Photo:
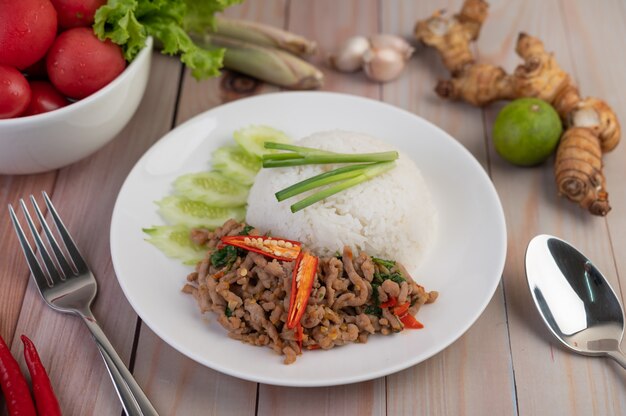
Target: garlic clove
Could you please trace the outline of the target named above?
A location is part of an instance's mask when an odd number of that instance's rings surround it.
[[[370,48],[370,44],[367,38],[360,36],[354,36],[347,39],[341,46],[336,53],[332,55],[328,58],[328,62],[331,67],[342,72],[353,72],[361,69],[363,62],[363,55]]]
[[[371,49],[365,52],[363,56],[363,68],[367,77],[375,81],[384,82],[390,81],[398,77],[405,67],[405,59],[403,55],[395,49],[389,48],[385,48],[383,49]]]
[[[414,48],[403,38],[394,35],[388,34],[375,34],[369,38],[371,48],[378,50],[379,49],[385,49],[390,48],[395,50],[403,56],[405,60],[408,60],[414,52]]]

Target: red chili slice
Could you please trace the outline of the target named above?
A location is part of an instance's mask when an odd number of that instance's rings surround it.
[[[381,308],[386,308],[393,307],[397,304],[397,300],[395,297],[391,296],[390,296],[389,300],[381,304],[380,305]]]
[[[404,324],[405,328],[416,329],[420,329],[424,327],[424,325],[417,320],[410,314],[408,313],[399,319]]]
[[[302,252],[297,260],[293,271],[289,310],[286,324],[289,329],[295,328],[299,323],[301,318],[305,311],[310,295],[315,276],[317,272],[318,258],[306,252]]]
[[[226,236],[221,239],[222,243],[258,253],[283,261],[293,261],[297,259],[301,251],[301,243],[296,241],[288,240],[280,238],[264,236]]]
[[[299,322],[296,328],[296,339],[301,352],[302,351],[303,333],[303,328],[301,324]]]
[[[393,308],[393,313],[397,316],[401,318],[406,314],[407,314],[410,306],[410,302],[404,302],[406,303],[397,306]]]

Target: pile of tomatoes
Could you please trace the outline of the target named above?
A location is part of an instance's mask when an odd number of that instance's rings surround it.
[[[91,27],[94,21],[94,13],[107,0],[0,0],[0,119],[32,115],[54,110],[93,94],[118,76],[124,69],[126,64],[121,48],[110,41],[101,41],[95,35]]]

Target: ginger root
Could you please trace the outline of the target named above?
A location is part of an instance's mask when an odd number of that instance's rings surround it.
[[[605,189],[605,179],[602,173],[602,152],[599,140],[590,128],[582,127],[573,127],[566,130],[561,139],[557,152],[555,164],[556,181],[560,193],[568,196],[570,200],[577,202],[584,208],[589,210],[592,214],[604,216],[610,209],[608,201],[608,194]]]
[[[589,210],[592,214],[604,216],[610,211],[602,167],[602,153],[613,150],[619,142],[621,134],[620,125],[614,112],[604,101],[594,98],[581,98],[577,87],[569,74],[560,67],[553,54],[546,51],[544,45],[539,39],[521,32],[517,39],[516,53],[524,60],[511,75],[501,68],[490,64],[476,63],[470,48],[471,41],[476,40],[487,14],[488,4],[483,0],[465,0],[460,14],[449,19],[445,18],[442,11],[438,11],[430,18],[416,22],[415,37],[425,44],[438,50],[447,69],[451,72],[452,79],[438,81],[435,91],[442,98],[465,101],[476,106],[483,106],[498,100],[511,100],[524,97],[540,98],[552,105],[561,117],[566,128],[558,146],[555,162],[555,176],[559,193]]]
[[[443,80],[439,81],[435,89],[436,93],[441,97],[453,100],[462,100],[476,106],[482,106],[498,100],[511,100],[517,97],[511,81],[511,77],[500,67],[496,67],[490,64],[475,64],[465,68],[463,72],[449,80]]]
[[[414,30],[415,36],[425,44],[438,50],[446,67],[454,76],[463,72],[465,67],[474,63],[474,57],[470,47],[470,42],[477,39],[483,22],[487,15],[488,4],[482,0],[467,0],[464,4],[460,13],[451,19],[444,18],[442,10],[435,12],[431,18],[417,22]]]

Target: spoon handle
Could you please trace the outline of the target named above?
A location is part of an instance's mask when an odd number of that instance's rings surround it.
[[[607,355],[613,359],[625,369],[626,369],[626,354],[618,348],[617,350],[607,352]]]

